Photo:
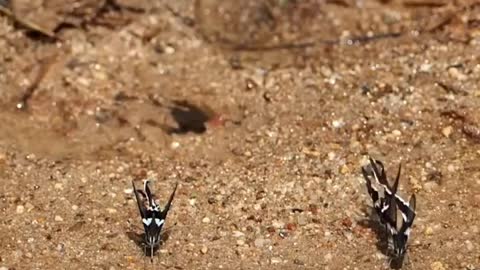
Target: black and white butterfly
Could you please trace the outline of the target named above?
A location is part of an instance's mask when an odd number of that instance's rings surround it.
[[[159,205],[155,201],[154,196],[150,189],[149,184],[150,180],[144,180],[144,190],[137,190],[133,181],[132,180],[133,190],[138,206],[144,228],[145,234],[145,255],[148,247],[150,250],[150,257],[153,262],[153,257],[154,249],[159,246],[161,239],[161,232],[166,220],[167,215],[172,203],[178,184],[176,184],[174,189],[164,209],[162,211]],[[142,199],[140,195],[143,197]]]
[[[408,203],[396,193],[398,188],[399,181],[401,170],[401,165],[399,167],[395,181],[393,186],[390,185],[385,171],[384,165],[380,161],[369,158],[370,164],[366,166],[362,167],[362,172],[366,182],[368,192],[373,202],[373,206],[379,218],[381,223],[385,225],[389,238],[391,238],[393,243],[393,259],[395,263],[401,265],[406,253],[407,244],[413,222],[415,217],[416,199],[415,195],[412,195]],[[401,216],[400,220],[396,216]]]

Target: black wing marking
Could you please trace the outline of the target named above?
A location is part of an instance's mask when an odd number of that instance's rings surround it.
[[[366,168],[362,166],[362,172],[367,183],[367,189],[373,201],[375,210],[380,218],[380,221],[385,224],[390,228],[392,226],[396,228],[396,225],[391,225],[396,223],[396,212],[395,199],[394,199],[398,184],[400,173],[400,169],[393,187],[391,187],[388,181],[385,169],[383,163],[370,157],[369,158],[370,164]],[[380,196],[380,191],[373,184],[370,176],[372,176],[376,183],[378,185],[383,189],[383,193]]]
[[[146,217],[146,210],[143,204],[143,200],[142,202],[139,195],[139,190],[137,190],[133,181],[132,180],[133,192],[134,192],[137,203],[142,219]]]
[[[415,211],[416,205],[416,197],[414,193],[407,204],[401,197],[397,196],[395,198],[398,205],[398,207],[401,212],[403,220],[403,223],[399,232],[401,233],[405,233],[408,238],[409,231],[408,231],[411,227],[415,218],[416,215]]]
[[[165,219],[169,211],[175,195],[178,185],[178,183],[177,182],[172,193],[170,196],[170,197],[162,212],[162,215],[164,219]]]
[[[379,196],[379,192],[373,185],[371,181],[370,176],[365,167],[361,167],[362,173],[366,181],[367,190],[374,204],[374,206],[378,204],[379,204],[380,197]]]
[[[382,212],[382,215],[388,226],[391,231],[393,231],[393,229],[397,230],[397,206],[396,199],[398,196],[396,193],[399,185],[399,181],[401,173],[401,164],[400,164],[394,184],[390,186],[387,178],[382,179],[383,184],[385,188],[385,211]]]

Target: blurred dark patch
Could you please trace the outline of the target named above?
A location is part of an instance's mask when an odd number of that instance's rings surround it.
[[[388,233],[384,225],[380,224],[377,216],[376,215],[374,211],[370,211],[370,215],[369,218],[361,220],[357,223],[362,227],[367,228],[373,229],[372,230],[375,234],[377,238],[376,248],[383,254],[387,256],[389,255],[388,248]]]
[[[144,241],[145,237],[145,233],[137,233],[133,231],[130,231],[126,232],[127,237],[131,240],[140,248],[141,248],[145,255],[149,257],[153,256],[152,252],[149,248],[145,248],[145,243]],[[169,230],[167,229],[161,234],[161,238],[160,245],[155,247],[153,250],[153,254],[154,253],[159,249],[161,245],[169,239],[170,235]]]
[[[191,132],[198,134],[204,133],[206,130],[206,124],[212,117],[211,113],[187,101],[183,100],[181,101],[174,101],[174,106],[170,107],[170,112],[178,127],[174,128],[170,128],[166,131],[170,134],[185,134]]]
[[[392,257],[389,248],[389,239],[388,232],[386,226],[380,223],[376,214],[372,208],[369,218],[358,221],[359,226],[366,228],[370,228],[376,235],[377,239],[376,246],[379,251],[386,256],[388,256],[389,265],[391,269],[401,269],[403,265],[404,257]],[[404,255],[407,256],[408,254]]]

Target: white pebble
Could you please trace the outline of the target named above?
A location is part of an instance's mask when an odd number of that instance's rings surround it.
[[[202,220],[203,223],[210,223],[210,219],[208,217],[204,217]]]
[[[232,234],[234,238],[235,237],[237,238],[242,237],[246,235],[242,232],[238,231],[234,231]]]
[[[324,255],[324,260],[327,262],[331,261],[333,257],[334,256],[330,253],[326,253],[328,254]]]
[[[282,262],[282,260],[283,259],[274,257],[272,258],[271,259],[271,264],[277,264]]]
[[[63,220],[63,218],[61,216],[57,215],[54,217],[54,220],[58,222],[62,222]]]
[[[24,213],[25,209],[26,208],[22,205],[18,205],[16,208],[16,212],[17,214],[21,214]]]
[[[176,149],[180,147],[180,143],[176,141],[175,141],[173,142],[172,142],[170,146],[172,150],[173,149]]]
[[[338,120],[333,120],[332,122],[332,126],[335,128],[340,128],[344,126],[345,125],[345,121],[344,123],[343,119],[336,119]]]

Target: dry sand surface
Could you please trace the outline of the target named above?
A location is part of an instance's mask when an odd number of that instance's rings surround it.
[[[416,193],[417,213],[404,269],[480,269],[480,6],[476,1],[404,0],[244,0],[153,1],[149,0],[0,0],[4,6],[0,20],[0,269],[286,269],[389,269],[381,234],[371,216],[371,204],[360,169],[370,155],[384,162],[389,175],[394,176],[400,163],[403,167],[399,192],[404,198]],[[143,230],[130,183],[152,178],[158,201],[163,205],[177,182],[178,190],[164,229],[164,242],[155,254],[153,265],[144,255],[139,238]],[[15,16],[7,16],[12,5]]]

